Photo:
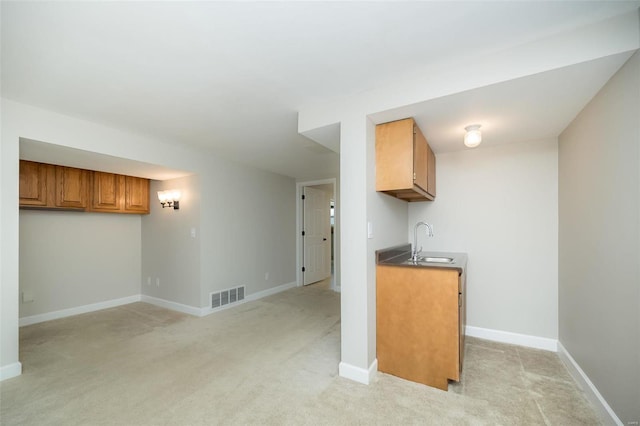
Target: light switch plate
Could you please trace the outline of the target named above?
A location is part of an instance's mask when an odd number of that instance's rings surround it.
[[[374,235],[373,232],[373,223],[369,221],[368,223],[367,221],[367,233],[368,239],[372,239]]]

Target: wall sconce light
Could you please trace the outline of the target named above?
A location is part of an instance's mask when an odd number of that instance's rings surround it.
[[[168,207],[172,207],[176,210],[179,209],[179,201],[182,193],[178,190],[165,190],[163,191],[158,191],[157,193],[159,201],[163,208]]]
[[[477,146],[482,142],[482,137],[480,129],[481,125],[477,124],[469,125],[464,128],[466,132],[464,138],[464,142],[465,146],[472,148]]]

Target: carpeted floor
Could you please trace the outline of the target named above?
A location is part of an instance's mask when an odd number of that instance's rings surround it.
[[[20,359],[23,364],[23,375],[0,383],[0,424],[5,425],[410,425],[581,425],[599,424],[595,413],[555,353],[468,338],[462,382],[450,384],[448,393],[380,373],[373,384],[366,386],[337,377],[340,341],[339,295],[320,285],[294,289],[202,318],[196,318],[143,303],[139,303],[24,327],[20,331]]]

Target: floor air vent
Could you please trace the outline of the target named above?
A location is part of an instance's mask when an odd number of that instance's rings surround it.
[[[245,296],[245,286],[235,287],[237,288],[228,289],[218,292],[210,293],[211,305],[212,309],[220,308],[224,306],[236,303],[244,300]]]

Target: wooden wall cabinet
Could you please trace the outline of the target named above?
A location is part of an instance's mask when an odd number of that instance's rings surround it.
[[[92,193],[92,197],[91,210],[105,212],[117,212],[123,209],[123,202],[124,176],[111,173],[99,172],[93,172]]]
[[[82,210],[86,208],[88,199],[87,184],[89,177],[88,171],[79,169],[21,160],[20,167],[19,206],[26,208],[61,209],[77,209]]]
[[[140,178],[115,174],[20,160],[20,197],[19,204],[21,208],[78,210],[94,212],[149,214],[149,179]]]
[[[418,201],[433,200],[436,195],[436,161],[435,156],[426,139],[412,118],[376,125],[376,190],[409,201]]]
[[[47,177],[48,165],[40,163],[28,161],[20,161],[19,184],[19,202],[20,206],[47,206]]]
[[[463,363],[466,316],[465,274],[454,269],[402,267],[377,265],[377,312],[376,316],[377,330],[377,358],[379,371],[444,390],[448,390],[448,380],[459,381]]]
[[[102,172],[93,172],[93,189],[91,210],[97,212],[124,213],[145,214],[149,214],[149,179],[135,177]]]
[[[149,213],[149,180],[145,179],[128,176],[125,176],[125,204],[124,209],[127,212],[142,213]]]
[[[55,166],[55,207],[85,209],[87,206],[88,193],[87,195],[87,183],[89,179],[89,174],[87,170],[60,166]]]

